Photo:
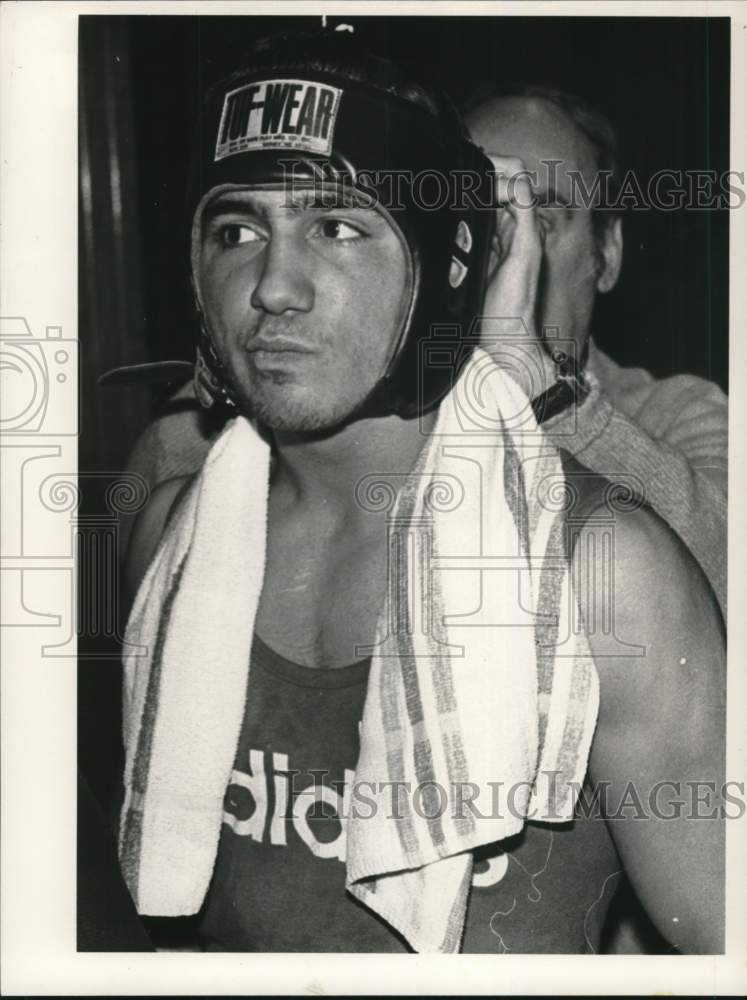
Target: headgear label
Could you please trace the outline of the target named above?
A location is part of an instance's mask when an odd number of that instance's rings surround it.
[[[275,149],[293,149],[322,154],[330,154],[335,124],[342,90],[316,82],[281,79],[249,83],[225,95],[216,144],[215,160],[252,150]]]

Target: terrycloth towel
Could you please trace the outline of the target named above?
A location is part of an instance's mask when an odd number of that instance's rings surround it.
[[[563,511],[556,496],[564,481],[559,456],[535,428],[524,393],[483,352],[476,352],[442,406],[434,429],[415,468],[398,491],[389,522],[391,567],[388,597],[375,638],[354,783],[377,807],[351,808],[347,822],[347,884],[349,891],[403,934],[416,951],[456,952],[460,946],[472,872],[472,849],[516,834],[528,817],[553,822],[569,820],[585,770],[598,707],[598,680],[577,615],[566,553]],[[128,643],[148,649],[145,655],[130,654],[125,666],[126,793],[119,849],[125,877],[141,914],[182,915],[196,912],[203,902],[215,862],[226,788],[234,761],[245,700],[254,618],[263,580],[269,449],[249,423],[239,416],[219,439],[175,516],[139,590],[127,630]]]

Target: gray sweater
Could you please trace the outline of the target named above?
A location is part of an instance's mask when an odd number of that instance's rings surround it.
[[[683,540],[702,568],[711,585],[726,620],[727,585],[728,400],[717,385],[691,375],[678,375],[658,380],[641,368],[621,368],[592,343],[586,371],[593,389],[574,419],[572,413],[561,414],[544,426],[557,445],[567,449],[588,468],[611,479],[617,473],[633,474],[644,483],[646,501]]]

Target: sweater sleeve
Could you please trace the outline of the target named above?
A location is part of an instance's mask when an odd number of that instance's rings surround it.
[[[556,445],[568,450],[592,471],[611,479],[622,474],[635,475],[643,484],[646,502],[668,523],[690,550],[708,578],[726,621],[728,399],[716,385],[694,376],[680,375],[657,381],[642,370],[636,379],[632,370],[621,369],[595,349],[599,363],[589,369],[590,394],[579,408],[560,414],[544,426]],[[624,375],[625,393],[611,383],[618,371]]]

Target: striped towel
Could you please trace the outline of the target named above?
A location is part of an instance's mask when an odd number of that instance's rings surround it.
[[[549,822],[569,821],[584,774],[598,707],[598,681],[578,617],[566,555],[563,509],[553,498],[564,481],[559,456],[538,431],[523,391],[482,352],[476,352],[440,408],[436,427],[396,498],[389,522],[390,588],[375,638],[347,831],[347,890],[396,928],[417,951],[456,952],[460,947],[472,873],[472,849],[516,834],[528,817]],[[125,662],[126,793],[120,836],[120,856],[126,879],[141,914],[178,915],[197,912],[207,891],[217,850],[226,789],[239,736],[256,606],[262,586],[269,450],[245,419],[238,417],[217,442],[169,528],[140,589],[127,629],[127,642],[147,649]],[[356,809],[355,787],[365,789],[365,808]]]

